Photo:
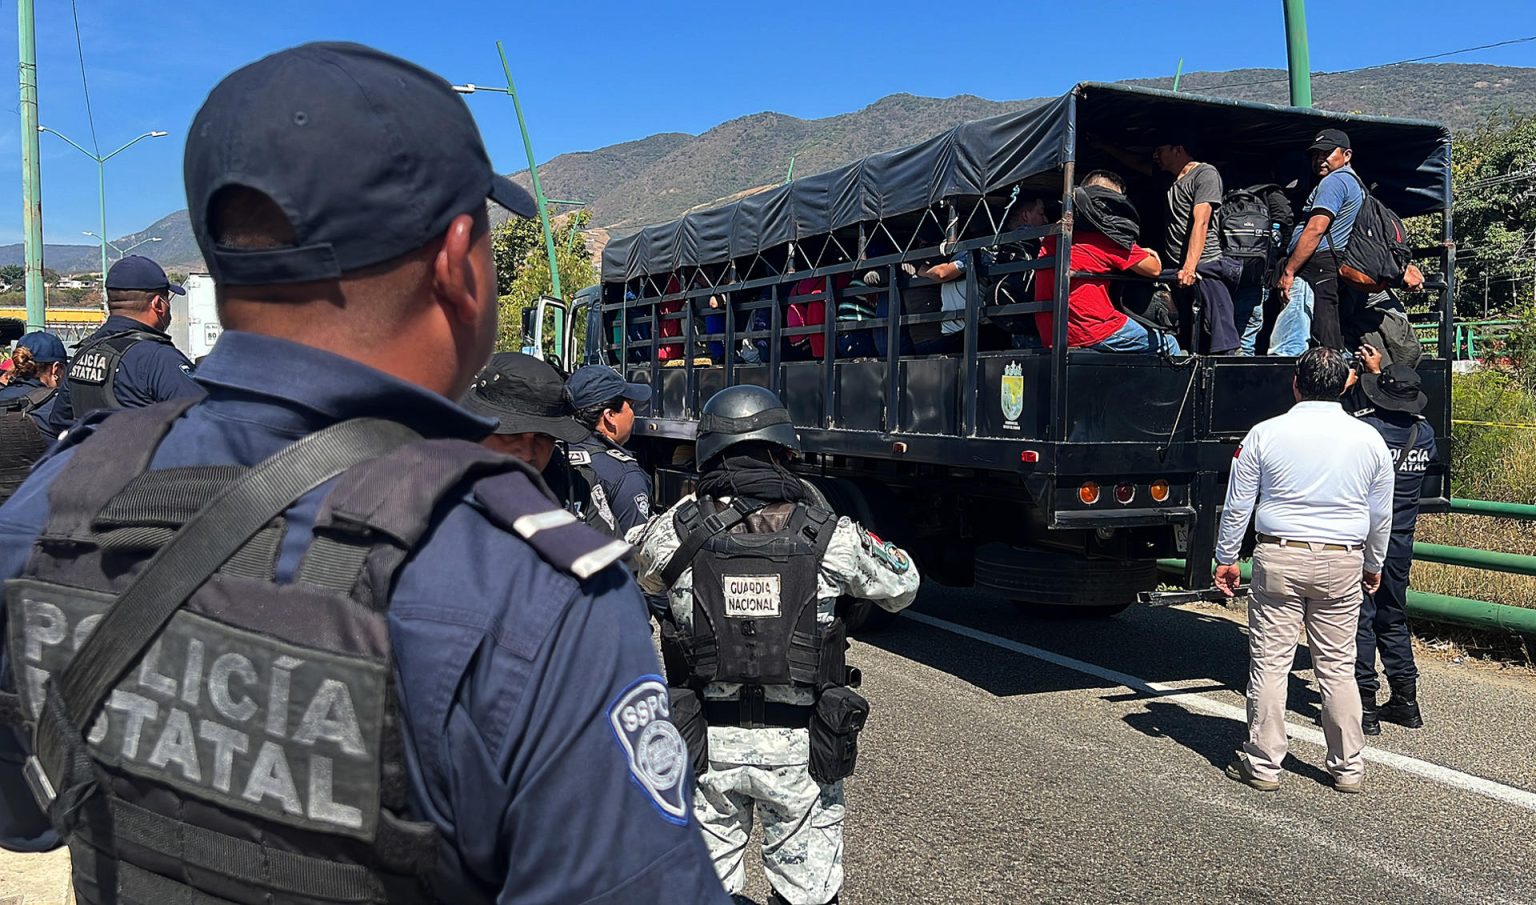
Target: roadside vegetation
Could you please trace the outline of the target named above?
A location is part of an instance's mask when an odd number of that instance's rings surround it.
[[[1454,377],[1452,412],[1459,424],[1453,424],[1452,493],[1454,497],[1536,504],[1536,428],[1491,425],[1536,425],[1536,398],[1517,372],[1491,369]],[[1417,537],[1418,541],[1529,555],[1536,552],[1536,523],[1483,516],[1451,513],[1421,516]],[[1417,590],[1536,608],[1536,578],[1418,561],[1413,567],[1412,586]]]

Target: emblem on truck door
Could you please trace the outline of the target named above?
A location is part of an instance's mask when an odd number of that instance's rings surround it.
[[[1000,402],[1005,421],[1005,428],[1012,430],[1019,430],[1018,420],[1023,410],[1024,382],[1021,365],[1016,362],[1010,362],[1004,369],[1000,389]]]

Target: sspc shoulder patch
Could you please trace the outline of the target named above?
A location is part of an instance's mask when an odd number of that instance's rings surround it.
[[[686,778],[689,770],[689,756],[683,736],[671,722],[668,690],[659,676],[645,676],[625,690],[609,708],[609,721],[624,754],[633,779],[646,793],[665,819],[677,825],[687,825],[689,807]]]

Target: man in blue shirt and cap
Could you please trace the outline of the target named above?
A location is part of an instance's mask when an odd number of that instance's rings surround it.
[[[528,218],[536,212],[530,196],[492,169],[470,112],[445,79],[360,44],[318,43],[282,51],[228,75],[212,92],[187,132],[185,176],[192,228],[218,287],[223,336],[196,376],[207,397],[87,417],[0,511],[0,576],[6,577],[0,716],[24,725],[0,735],[0,845],[18,851],[70,845],[75,897],[83,905],[125,901],[265,903],[725,903],[690,811],[692,785],[637,589],[616,562],[628,548],[583,526],[546,497],[526,465],[477,445],[495,426],[455,404],[490,353],[496,334],[496,283],[486,199]]]
[[[168,400],[201,396],[205,391],[191,379],[192,364],[173,344],[166,332],[172,321],[171,295],[185,295],[183,287],[171,283],[161,266],[146,257],[130,254],[110,267],[105,282],[109,316],[100,328],[82,342],[53,403],[47,426],[56,436],[93,410],[141,407]]]
[[[572,445],[567,453],[570,464],[587,479],[593,490],[594,504],[600,507],[598,495],[612,513],[614,533],[620,538],[649,520],[651,480],[632,454],[623,448],[633,433],[637,406],[644,406],[653,392],[648,384],[628,382],[612,368],[604,365],[588,365],[575,370],[565,383],[576,413],[575,418],[588,433],[586,438]]]

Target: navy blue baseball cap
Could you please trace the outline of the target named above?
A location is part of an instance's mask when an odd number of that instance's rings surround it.
[[[604,365],[589,365],[576,369],[565,382],[574,406],[578,410],[622,398],[635,403],[643,403],[651,399],[652,389],[648,384],[628,382],[612,368]]]
[[[17,348],[26,348],[31,352],[33,360],[40,364],[46,364],[66,361],[68,357],[62,340],[54,334],[42,331],[37,331],[23,336],[17,342]]]
[[[170,282],[164,270],[155,262],[149,258],[137,255],[130,255],[122,258],[111,266],[106,277],[105,285],[108,290],[168,291],[181,295],[185,294],[183,287]]]
[[[184,170],[191,226],[214,280],[227,285],[281,284],[330,279],[410,253],[442,235],[454,217],[476,211],[489,198],[522,218],[537,214],[532,196],[492,168],[477,127],[465,103],[446,80],[414,64],[361,44],[311,43],[276,53],[231,73],[214,88],[193,121],[186,143]],[[285,213],[298,241],[291,247],[257,250],[223,248],[213,241],[209,207],[220,190],[239,185],[270,197]]]

